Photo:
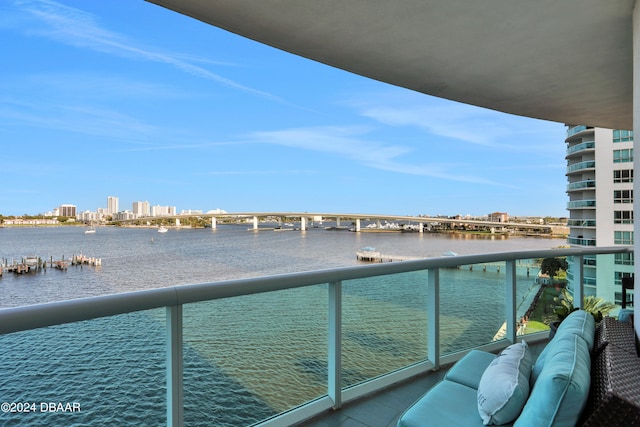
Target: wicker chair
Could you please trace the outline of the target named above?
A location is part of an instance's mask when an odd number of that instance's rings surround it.
[[[640,426],[640,358],[637,351],[635,331],[631,322],[622,322],[606,316],[596,331],[596,338],[592,360],[592,378],[589,399],[582,418],[583,426],[594,427]]]

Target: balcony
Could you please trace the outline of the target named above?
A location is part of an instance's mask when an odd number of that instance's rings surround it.
[[[590,228],[596,227],[596,220],[594,219],[569,219],[567,222],[567,226],[571,227],[575,227]]]
[[[571,137],[581,132],[583,132],[587,130],[593,131],[593,127],[589,127],[584,125],[580,125],[572,127],[571,127],[567,129],[567,138]]]
[[[591,170],[595,169],[595,160],[588,160],[590,161],[585,161],[573,164],[567,166],[566,172],[566,176],[567,175],[580,172],[587,170]]]
[[[595,247],[596,245],[596,239],[594,238],[587,238],[579,237],[581,236],[575,237],[570,236],[567,238],[567,242],[571,245],[587,246],[591,246]]]
[[[587,141],[571,146],[567,149],[566,158],[572,157],[574,155],[588,151],[594,151],[595,149],[595,141],[591,140],[593,141]]]
[[[570,255],[575,265],[583,265],[583,258],[597,254],[632,253],[629,247],[548,250],[447,257],[155,289],[0,310],[0,342],[4,350],[0,384],[8,400],[79,403],[79,413],[3,413],[3,420],[17,421],[28,415],[34,423],[51,424],[75,423],[89,425],[111,424],[226,425],[292,426],[321,415],[316,424],[365,415],[377,419],[368,425],[379,425],[381,410],[390,424],[412,397],[422,394],[443,372],[431,373],[458,360],[472,348],[496,351],[519,339],[518,320],[524,315],[536,293],[534,259]],[[526,334],[528,344],[545,343],[547,332]],[[581,268],[572,273],[576,284],[583,284]],[[370,400],[376,409],[361,409]],[[582,295],[582,287],[574,284],[576,295]]]
[[[573,182],[568,184],[567,187],[567,192],[570,192],[580,190],[591,189],[595,189],[596,184],[595,180],[583,180],[581,181]]]
[[[571,201],[567,203],[567,209],[571,210],[575,209],[596,208],[596,200],[574,200],[576,201]]]

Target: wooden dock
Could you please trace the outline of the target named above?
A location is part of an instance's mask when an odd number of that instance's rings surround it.
[[[356,256],[358,261],[378,263],[389,262],[397,262],[415,260],[424,259],[424,257],[412,256],[391,255],[387,254],[383,254],[373,248],[364,248],[356,252]]]
[[[64,256],[58,260],[54,260],[52,256],[48,261],[42,258],[35,256],[30,256],[17,260],[0,259],[0,278],[4,272],[10,272],[16,274],[20,274],[35,273],[41,271],[46,271],[47,268],[50,268],[64,271],[68,269],[69,264],[76,266],[88,265],[93,266],[101,266],[102,262],[100,258],[91,257],[87,257],[83,255],[75,255],[69,260],[65,260]]]
[[[76,265],[82,265],[99,266],[103,265],[101,259],[93,257],[87,257],[81,254],[82,255],[74,255],[72,258],[71,264],[75,266]]]

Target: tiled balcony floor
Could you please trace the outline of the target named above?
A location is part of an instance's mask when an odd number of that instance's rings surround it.
[[[422,375],[369,396],[345,404],[340,410],[327,412],[298,425],[302,427],[392,427],[396,426],[399,417],[407,408],[439,381],[440,381],[450,366],[445,366],[438,370]],[[540,352],[544,347],[545,343],[538,343],[530,346],[535,360]]]

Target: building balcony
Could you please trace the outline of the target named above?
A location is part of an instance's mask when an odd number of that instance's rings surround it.
[[[586,189],[591,190],[595,189],[596,185],[596,181],[592,179],[590,180],[585,180],[574,182],[569,183],[567,186],[567,192],[571,192],[575,191],[586,190]]]
[[[567,238],[567,242],[571,245],[577,245],[582,246],[595,247],[596,245],[596,239],[594,238],[574,237],[570,236]]]
[[[589,131],[593,132],[594,127],[590,127],[583,125],[577,125],[579,126],[574,126],[567,129],[567,138],[569,138],[582,132]]]
[[[596,220],[594,219],[569,219],[567,222],[567,226],[571,227],[592,228],[596,227]]]
[[[567,166],[566,173],[566,175],[568,175],[588,170],[592,170],[596,168],[595,160],[588,160],[590,161],[585,161],[573,164]]]
[[[585,153],[586,152],[591,152],[595,151],[595,141],[587,141],[568,147],[567,150],[566,157],[567,159],[576,155]]]
[[[574,209],[582,209],[595,208],[596,206],[596,200],[576,200],[572,201],[567,202],[567,209],[571,210]]]
[[[538,293],[536,259],[569,256],[575,265],[582,265],[584,257],[601,254],[631,253],[632,247],[604,248],[558,249],[446,257],[163,288],[0,310],[0,344],[4,350],[0,386],[9,400],[77,403],[81,409],[78,413],[3,413],[3,420],[18,421],[27,414],[35,424],[130,425],[258,425],[262,426],[333,425],[338,420],[359,420],[366,426],[392,425],[399,414],[442,375],[443,369],[474,348],[495,352],[522,338],[518,320],[525,314]],[[547,331],[526,333],[527,343],[545,345]],[[583,283],[578,270],[575,283]],[[580,284],[573,289],[582,295]]]

